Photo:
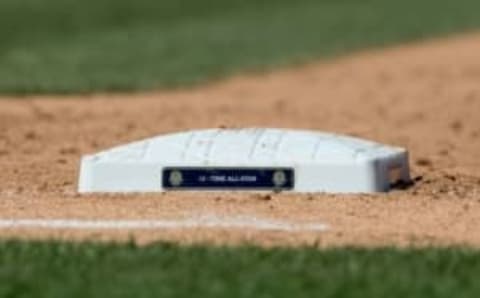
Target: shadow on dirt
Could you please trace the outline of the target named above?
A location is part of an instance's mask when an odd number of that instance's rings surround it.
[[[390,188],[392,191],[397,190],[407,190],[413,188],[415,185],[423,180],[423,176],[418,176],[408,181],[399,180],[397,182],[390,185]]]

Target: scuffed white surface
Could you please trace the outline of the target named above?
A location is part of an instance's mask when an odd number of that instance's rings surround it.
[[[161,184],[161,175],[163,167],[290,167],[295,169],[295,192],[366,192],[387,191],[390,186],[388,172],[391,167],[401,167],[401,173],[404,180],[409,180],[408,155],[405,149],[384,145],[366,140],[334,134],[313,131],[264,128],[249,128],[245,129],[211,129],[191,131],[169,134],[113,148],[93,155],[85,156],[82,160],[79,183],[79,192],[150,192],[163,191]]]

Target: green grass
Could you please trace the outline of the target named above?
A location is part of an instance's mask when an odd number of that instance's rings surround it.
[[[164,244],[157,244],[140,248],[133,245],[91,244],[77,244],[53,242],[0,242],[0,297],[102,297],[315,297],[411,297],[446,297],[480,297],[480,252],[461,248],[439,249],[360,249],[346,248],[321,251],[313,248],[291,249],[264,249],[252,247],[240,247],[232,248],[192,246],[186,247]]]
[[[126,91],[173,87],[196,84],[240,71],[262,70],[273,67],[308,61],[317,57],[329,57],[368,47],[385,45],[478,28],[480,24],[480,0],[405,0],[401,1],[375,0],[304,0],[300,1],[280,0],[134,0],[1,0],[0,5],[0,93],[59,93],[105,91]]]

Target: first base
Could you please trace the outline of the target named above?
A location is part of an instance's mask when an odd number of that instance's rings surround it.
[[[313,131],[255,128],[247,129],[214,129],[190,131],[160,136],[120,146],[92,155],[82,157],[78,190],[82,193],[91,192],[154,192],[192,190],[199,191],[231,190],[252,191],[326,192],[333,193],[364,193],[388,191],[393,184],[410,181],[408,159],[408,154],[405,149],[383,145],[369,141],[351,137]]]

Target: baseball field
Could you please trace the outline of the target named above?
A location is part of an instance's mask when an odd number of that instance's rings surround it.
[[[296,297],[479,297],[480,287],[476,280],[480,272],[480,33],[480,2],[472,0],[337,1],[235,0],[175,1],[125,0],[5,0],[0,3],[0,297]],[[153,136],[185,130],[223,128],[272,127],[329,131],[373,140],[409,149],[412,184],[379,194],[312,194],[228,192],[177,192],[138,194],[77,194],[77,183],[81,156]]]

